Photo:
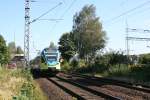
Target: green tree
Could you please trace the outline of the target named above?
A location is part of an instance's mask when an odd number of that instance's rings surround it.
[[[8,63],[9,58],[9,54],[8,49],[6,45],[6,43],[2,35],[0,35],[0,64],[4,64]]]
[[[74,22],[73,27],[72,34],[71,34],[76,47],[79,54],[81,58],[84,58],[87,62],[89,58],[94,56],[96,51],[101,49],[104,48],[106,40],[106,38],[105,31],[103,31],[102,26],[103,25],[99,22],[99,18],[95,16],[97,15],[95,14],[96,8],[92,5],[88,5],[84,6],[82,10],[78,13],[75,14],[73,20],[73,24]]]
[[[66,33],[64,34],[63,34],[59,40],[59,46],[60,44],[59,49],[60,53],[61,51],[61,56],[68,61],[69,61],[69,59],[75,55],[76,51],[75,50],[75,46],[73,41],[72,41],[70,33]]]
[[[127,64],[128,58],[127,56],[122,53],[124,52],[118,51],[112,51],[105,53],[105,54],[100,56],[97,60],[99,62],[102,64],[103,64],[108,67],[115,65],[119,64],[118,65],[120,66],[122,64]]]
[[[24,53],[21,47],[19,46],[18,45],[16,52],[18,54],[23,54]]]
[[[15,42],[12,42],[8,43],[8,48],[9,52],[11,55],[16,53],[16,47]]]

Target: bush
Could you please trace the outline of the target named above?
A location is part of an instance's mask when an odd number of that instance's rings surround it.
[[[140,55],[139,59],[139,63],[142,64],[150,64],[150,54],[142,54],[144,55]]]
[[[40,68],[43,69],[47,69],[49,67],[44,63],[40,63]]]
[[[114,52],[109,52],[103,55],[101,55],[95,58],[94,63],[92,63],[86,64],[83,59],[79,61],[79,68],[75,70],[77,71],[77,72],[85,74],[99,74],[103,76],[110,77],[119,77],[127,79],[129,81],[133,82],[137,82],[141,83],[146,82],[146,83],[150,82],[150,54],[148,54],[140,55],[139,59],[139,63],[136,61],[138,61],[138,57],[135,55],[131,55],[130,58],[125,55],[121,52],[116,52],[112,51]]]
[[[70,63],[71,69],[73,71],[79,68],[79,62],[77,60],[73,59]]]
[[[130,74],[130,69],[127,65],[123,64],[119,65],[115,65],[108,69],[110,70],[107,71],[109,76],[121,76],[128,75],[129,72]]]
[[[78,65],[80,68],[85,67],[87,67],[87,65],[85,61],[85,60],[80,59],[78,63]]]
[[[131,69],[131,73],[129,73],[130,77],[131,77],[137,80],[146,81],[144,82],[149,81],[150,81],[150,77],[149,79],[150,75],[150,66],[143,66],[139,67],[132,67]]]
[[[62,71],[69,71],[71,68],[69,64],[65,59],[61,64]]]

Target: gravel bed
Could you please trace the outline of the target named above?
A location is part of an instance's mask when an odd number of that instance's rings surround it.
[[[45,78],[38,78],[40,79],[36,79],[36,81],[40,86],[40,87],[43,91],[48,97],[48,100],[75,100],[71,95],[65,92],[61,89]]]

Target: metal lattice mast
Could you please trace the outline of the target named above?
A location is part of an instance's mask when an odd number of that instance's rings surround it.
[[[30,61],[29,56],[30,44],[29,46],[30,40],[30,24],[37,21],[37,20],[41,20],[39,19],[44,16],[54,9],[62,4],[61,2],[52,8],[50,9],[46,12],[41,15],[37,18],[31,21],[30,20],[30,2],[37,2],[33,0],[25,0],[25,23],[24,38],[24,51],[25,63],[28,68],[30,64],[29,61]],[[58,19],[53,19],[56,20],[60,20]]]
[[[126,40],[126,48],[127,56],[129,56],[129,43],[127,38]],[[126,39],[128,36],[128,23],[126,19]]]
[[[25,63],[28,68],[29,66],[29,44],[30,30],[30,0],[25,0],[25,23],[24,36],[24,51]]]
[[[133,28],[128,28],[127,26],[126,30],[127,36],[126,35],[127,47],[127,55],[129,55],[129,50],[130,52],[129,47],[129,41],[128,43],[129,40],[140,41],[150,41],[150,38],[144,37],[145,38],[141,37],[132,37],[128,35],[128,32],[134,32],[138,33],[136,32],[141,33],[150,33],[150,30],[145,29],[147,30]]]

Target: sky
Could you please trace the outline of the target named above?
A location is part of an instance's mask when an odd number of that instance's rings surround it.
[[[58,3],[62,2],[62,4],[41,18],[42,19],[63,19],[56,22],[56,21],[43,20],[39,20],[31,24],[30,45],[30,59],[34,58],[37,54],[37,50],[41,50],[46,47],[48,47],[51,41],[55,43],[57,46],[59,39],[63,33],[72,31],[73,19],[73,15],[77,12],[82,11],[80,10],[84,7],[82,6],[93,4],[96,8],[96,16],[100,18],[99,22],[101,22],[108,38],[106,46],[105,51],[114,50],[120,50],[125,51],[126,49],[125,43],[126,31],[127,25],[129,29],[130,28],[134,28],[147,30],[150,29],[150,1],[148,0],[34,0],[37,2],[32,2],[30,6],[31,8],[30,13],[31,17],[31,21],[32,20],[38,17],[45,12],[50,9],[57,5]],[[1,0],[0,7],[0,33],[5,39],[8,45],[9,42],[15,41],[16,45],[19,46],[24,47],[24,4],[24,0]],[[130,54],[135,54],[148,53],[150,50],[147,46],[150,46],[150,42],[148,41],[136,41],[130,40],[132,41],[129,41]],[[150,37],[150,33],[136,32],[128,32],[129,36],[140,37]],[[136,7],[140,5],[143,4],[141,7],[136,8]],[[130,10],[134,8],[135,8],[134,10],[130,11]]]

